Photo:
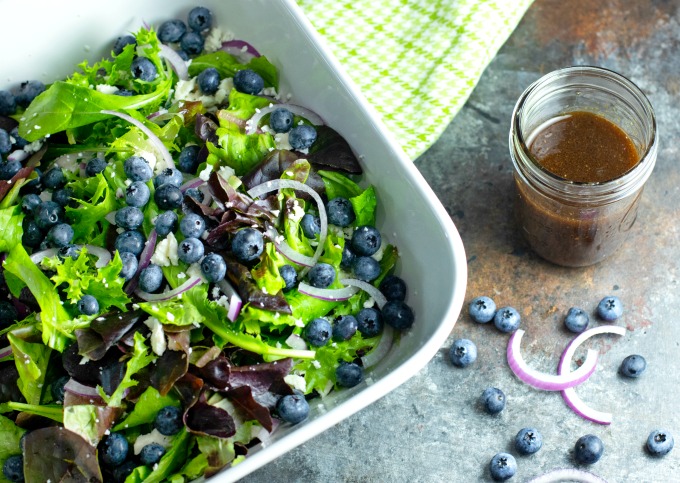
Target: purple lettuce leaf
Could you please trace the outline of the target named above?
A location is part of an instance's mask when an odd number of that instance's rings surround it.
[[[307,158],[315,168],[320,169],[339,171],[350,174],[362,174],[362,169],[357,158],[352,151],[348,143],[341,135],[331,128],[327,126],[317,126],[317,139],[309,150]]]
[[[86,356],[91,360],[97,361],[104,357],[107,351],[121,340],[133,327],[139,320],[141,315],[145,313],[140,310],[137,310],[124,313],[119,311],[110,312],[94,319],[88,328],[75,330],[78,343],[79,355]]]
[[[189,360],[185,351],[166,350],[157,360],[151,375],[150,382],[153,387],[163,396],[167,395],[177,381],[183,377],[187,373],[189,365]]]

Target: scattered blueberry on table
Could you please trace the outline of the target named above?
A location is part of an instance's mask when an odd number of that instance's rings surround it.
[[[674,439],[671,433],[664,429],[657,429],[650,433],[646,442],[646,447],[650,455],[659,457],[667,454],[674,448]]]
[[[587,313],[582,309],[575,307],[569,309],[567,314],[564,320],[565,325],[568,330],[574,333],[580,333],[586,330],[588,326],[589,322],[589,317]]]
[[[466,339],[457,339],[452,344],[449,351],[449,359],[454,366],[464,368],[473,363],[477,358],[477,348],[473,341]]]
[[[542,448],[543,442],[541,433],[535,428],[531,427],[520,429],[515,438],[514,445],[518,453],[522,455],[529,455],[537,452]]]
[[[515,457],[508,453],[497,453],[491,460],[489,467],[492,478],[496,481],[506,481],[514,477],[517,471],[517,463]]]
[[[646,360],[643,356],[634,354],[635,355],[630,355],[623,359],[619,369],[619,373],[624,376],[630,378],[637,378],[641,376],[645,371],[647,366]]]
[[[506,407],[506,397],[504,393],[500,388],[490,387],[484,390],[480,398],[481,403],[486,413],[494,415],[500,413]]]
[[[607,296],[602,299],[598,304],[597,309],[597,315],[603,320],[609,322],[613,321],[619,318],[623,313],[623,305],[621,301],[618,297],[614,296]]]
[[[519,327],[521,319],[519,312],[514,307],[505,307],[498,309],[494,316],[494,324],[497,329],[503,332],[508,333],[516,331]]]
[[[492,299],[486,296],[481,296],[475,298],[470,302],[468,312],[473,321],[479,323],[487,323],[493,320],[496,313],[496,304]]]
[[[588,434],[579,438],[575,444],[574,449],[574,459],[580,464],[593,464],[600,460],[604,452],[604,445],[602,441],[598,436],[592,434]]]

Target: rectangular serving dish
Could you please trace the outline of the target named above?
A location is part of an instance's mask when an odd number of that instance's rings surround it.
[[[382,361],[366,375],[366,381],[353,388],[336,392],[325,398],[312,401],[310,418],[297,426],[282,425],[267,443],[254,448],[244,462],[213,477],[210,481],[222,483],[239,479],[320,433],[380,398],[407,380],[427,364],[448,337],[460,312],[465,294],[467,271],[465,254],[461,239],[451,219],[431,189],[331,53],[298,6],[291,0],[205,0],[200,3],[213,11],[214,24],[251,43],[280,69],[282,94],[290,94],[292,102],[306,106],[317,113],[332,127],[345,137],[359,158],[365,171],[361,184],[375,184],[379,203],[378,226],[385,239],[398,246],[401,256],[397,273],[407,281],[409,289],[407,301],[414,309],[416,321]],[[48,83],[71,74],[77,64],[86,59],[93,61],[109,55],[114,39],[123,33],[136,31],[145,23],[156,26],[166,19],[184,18],[195,3],[181,0],[122,0],[109,4],[84,0],[57,2],[34,0],[0,0],[6,23],[0,31],[0,48],[4,66],[0,89],[12,87],[25,80],[36,79]]]

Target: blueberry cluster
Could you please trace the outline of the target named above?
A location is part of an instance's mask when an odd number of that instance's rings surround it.
[[[310,125],[302,123],[294,126],[294,116],[291,111],[283,107],[275,109],[270,115],[269,122],[270,129],[276,133],[288,133],[288,139],[289,143],[293,149],[298,151],[308,149],[313,145],[317,137],[316,129]],[[245,70],[237,73],[234,78],[234,84],[238,91],[251,93],[238,86],[244,81],[241,79],[252,74],[245,74]],[[349,201],[343,198],[337,198],[345,201],[342,203],[349,203]],[[338,224],[338,226],[348,226],[351,222],[344,225]],[[347,209],[346,205],[343,209]]]
[[[518,455],[524,456],[528,456],[537,452],[542,448],[543,442],[542,435],[536,428],[530,427],[525,427],[520,430],[514,438],[513,444],[514,448]],[[517,471],[517,459],[512,454],[505,452],[500,452],[493,456],[489,464],[489,468],[491,476],[495,481],[506,481],[514,477]]]
[[[210,10],[204,7],[196,7],[189,11],[186,24],[182,19],[173,19],[163,22],[160,26],[157,33],[159,39],[162,43],[177,45],[179,48],[178,52],[180,56],[186,60],[201,53],[203,50],[205,40],[203,34],[212,27],[212,14]]]

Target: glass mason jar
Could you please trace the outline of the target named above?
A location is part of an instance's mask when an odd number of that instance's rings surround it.
[[[519,228],[534,251],[546,260],[562,266],[587,266],[598,262],[614,252],[624,241],[637,216],[637,209],[644,185],[651,173],[656,161],[658,138],[653,108],[643,93],[628,79],[612,71],[595,67],[569,67],[549,73],[528,87],[519,99],[513,112],[509,142],[516,188],[516,214]],[[617,178],[603,182],[574,182],[555,175],[543,168],[529,151],[527,142],[547,121],[574,112],[586,112],[600,116],[619,127],[631,139],[639,157],[638,163]]]

